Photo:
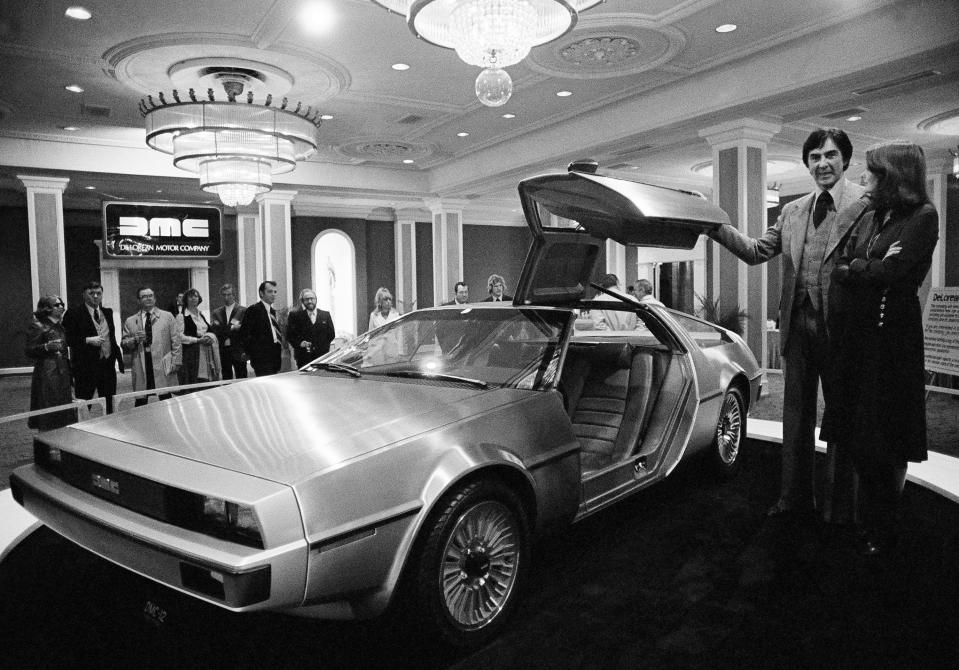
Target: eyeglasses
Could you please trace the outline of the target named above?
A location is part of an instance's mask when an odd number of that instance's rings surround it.
[[[57,302],[52,305],[55,307],[63,307],[64,305],[65,304],[61,302]]]

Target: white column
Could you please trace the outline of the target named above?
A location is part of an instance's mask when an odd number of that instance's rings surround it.
[[[258,300],[257,286],[264,276],[263,261],[263,241],[262,224],[258,209],[244,209],[237,210],[237,252],[238,264],[237,293],[236,298],[240,305],[247,305]]]
[[[929,175],[927,186],[931,200],[939,215],[939,239],[934,251],[929,276],[929,287],[944,287],[946,272],[946,263],[945,252],[947,241],[947,231],[948,213],[947,208],[948,200],[947,195],[948,181],[951,176],[951,161],[944,169],[943,173]],[[921,296],[924,306],[926,293],[924,290]]]
[[[67,301],[63,212],[62,197],[69,178],[16,175],[26,188],[27,196],[31,273],[32,305],[36,305],[40,297],[44,295],[55,294]]]
[[[395,303],[399,311],[405,313],[414,309],[418,302],[417,285],[416,226],[416,209],[401,209],[396,211],[396,221],[394,226],[395,258],[395,285],[394,292]]]
[[[464,209],[469,201],[445,199],[424,201],[432,213],[433,253],[433,302],[436,306],[448,300],[454,284],[463,278],[463,249],[462,245],[463,231],[462,222]]]
[[[296,195],[295,191],[274,191],[257,196],[260,219],[262,224],[263,264],[263,275],[256,283],[269,279],[278,283],[278,293],[275,305],[276,309],[292,306],[294,301],[293,286],[291,236],[291,217],[292,201]]]
[[[619,280],[624,291],[627,279],[626,264],[626,250],[625,246],[610,239],[606,240],[606,272],[615,274]]]
[[[713,201],[728,214],[732,223],[744,234],[753,237],[760,236],[766,227],[766,151],[769,140],[781,130],[781,124],[757,119],[740,119],[699,130],[699,135],[708,141],[712,149],[713,171]],[[765,264],[748,266],[728,252],[722,251],[718,244],[710,242],[712,252],[710,260],[713,270],[711,280],[706,286],[706,296],[711,299],[719,297],[721,309],[729,309],[736,306],[747,311],[749,316],[744,325],[744,338],[761,364],[765,366],[767,362],[766,323],[767,319],[767,269]]]

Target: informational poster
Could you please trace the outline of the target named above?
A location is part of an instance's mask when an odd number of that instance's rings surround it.
[[[939,287],[930,290],[924,312],[924,328],[925,366],[927,371],[955,375],[959,375],[959,287]]]
[[[176,257],[181,258],[213,258],[221,255],[221,212],[217,207],[151,203],[109,202],[104,204],[104,252],[111,257],[152,259]]]

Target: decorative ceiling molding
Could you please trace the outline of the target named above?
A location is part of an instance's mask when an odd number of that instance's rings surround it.
[[[93,56],[87,56],[64,50],[43,49],[25,45],[10,43],[0,43],[0,55],[18,58],[46,61],[60,62],[67,61],[74,64],[78,64],[100,68],[104,66],[104,59]]]
[[[686,47],[686,38],[682,31],[672,26],[659,25],[654,21],[629,13],[609,13],[586,16],[580,19],[575,30],[563,37],[533,50],[524,62],[533,70],[549,76],[578,79],[587,79],[621,77],[638,74],[666,64]]]
[[[112,47],[103,54],[118,81],[142,94],[149,94],[174,87],[169,72],[181,61],[206,58],[215,59],[239,59],[261,63],[289,73],[294,80],[289,96],[314,105],[338,95],[351,86],[351,77],[347,68],[334,60],[310,50],[288,47],[270,50],[258,49],[248,38],[204,33],[168,33],[137,38]]]
[[[952,110],[933,116],[924,120],[917,124],[917,128],[924,131],[938,134],[949,135],[959,135],[959,109],[952,109]],[[2,107],[2,102],[0,102],[0,107]]]
[[[147,148],[143,140],[134,142],[102,137],[91,137],[66,133],[62,134],[16,131],[0,129],[0,137],[13,139],[86,145],[143,149]]]

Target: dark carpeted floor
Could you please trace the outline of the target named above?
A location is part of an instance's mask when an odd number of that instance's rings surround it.
[[[880,561],[861,558],[846,537],[832,535],[818,523],[769,520],[762,514],[778,489],[778,447],[749,443],[740,476],[722,483],[696,465],[681,469],[665,482],[536,545],[531,578],[511,627],[490,645],[469,655],[443,651],[427,643],[414,643],[381,623],[326,623],[280,616],[233,615],[173,593],[84,553],[47,531],[36,533],[0,566],[0,667],[171,667],[454,668],[461,670],[497,668],[953,668],[959,651],[959,506],[923,489],[908,485],[901,546]],[[162,623],[143,615],[148,601],[165,611]]]

